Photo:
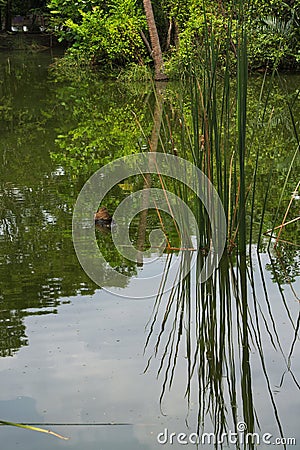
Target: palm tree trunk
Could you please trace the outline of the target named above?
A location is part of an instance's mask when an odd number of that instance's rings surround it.
[[[150,38],[152,49],[152,56],[154,61],[155,73],[155,80],[158,81],[167,80],[168,78],[164,71],[164,66],[159,38],[155,21],[152,7],[151,0],[143,0],[144,8],[147,22],[149,31]]]

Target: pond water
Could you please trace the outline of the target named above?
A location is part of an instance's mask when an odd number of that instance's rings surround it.
[[[268,238],[264,236],[261,243],[264,250],[258,257],[256,249],[260,210],[254,211],[253,238],[250,257],[246,261],[248,300],[246,308],[239,293],[240,264],[234,256],[222,259],[216,280],[200,289],[193,275],[174,290],[176,272],[181,263],[176,226],[162,214],[159,218],[154,209],[148,212],[147,224],[136,217],[130,230],[130,238],[136,244],[148,242],[146,236],[163,222],[172,246],[172,270],[166,268],[170,263],[170,255],[152,249],[138,264],[130,261],[115,249],[110,229],[96,229],[96,239],[106,260],[128,278],[120,285],[105,277],[102,289],[90,279],[80,265],[72,242],[72,212],[81,189],[94,171],[115,159],[147,148],[147,138],[156,141],[153,124],[157,119],[152,86],[119,83],[74,75],[69,81],[55,79],[48,69],[55,55],[48,53],[2,52],[0,56],[0,151],[1,161],[0,184],[0,346],[0,420],[37,425],[69,437],[68,441],[27,430],[5,426],[0,427],[2,448],[13,450],[56,449],[64,448],[98,450],[196,447],[194,433],[214,433],[219,439],[223,432],[228,433],[225,448],[239,448],[235,438],[242,442],[248,426],[258,434],[263,449],[277,438],[292,438],[289,448],[300,448],[299,421],[299,291],[300,287],[299,258],[299,220],[286,227],[284,239],[291,243],[281,247],[280,258],[273,247],[267,252]],[[294,129],[299,130],[299,103],[293,102],[294,122],[288,120],[288,108],[283,108],[283,99],[288,93],[294,95],[299,86],[300,76],[288,75],[273,93],[265,144],[255,134],[262,148],[260,162],[265,169],[257,176],[257,197],[263,199],[270,163],[274,164],[274,181],[270,184],[271,201],[265,213],[268,229],[278,200],[295,148]],[[132,192],[143,188],[146,179],[141,176],[115,184],[105,197],[105,203],[111,211]],[[161,141],[168,132],[168,124],[177,124],[179,110],[187,105],[174,101],[179,95],[179,85],[170,83],[163,94],[168,120],[161,125]],[[299,177],[299,156],[288,182],[287,193],[278,214],[280,224]],[[254,99],[259,95],[262,77],[249,80],[249,112],[255,121]],[[289,220],[299,216],[299,196],[296,192],[289,211]],[[169,286],[165,291],[160,285],[167,273]],[[208,437],[201,449],[214,448]],[[159,181],[153,178],[153,187],[159,187]],[[173,146],[169,135],[165,145]]]

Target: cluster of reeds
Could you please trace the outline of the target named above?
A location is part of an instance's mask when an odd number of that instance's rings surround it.
[[[295,145],[287,165],[286,176],[278,191],[277,209],[274,215],[271,229],[267,230],[264,220],[270,200],[269,196],[274,164],[270,166],[265,185],[264,198],[258,221],[256,201],[261,149],[254,137],[258,130],[267,136],[272,113],[268,116],[268,101],[271,95],[274,80],[278,75],[275,68],[272,74],[262,77],[260,96],[257,100],[257,122],[249,126],[247,110],[248,69],[247,60],[247,34],[243,24],[243,9],[247,7],[246,2],[237,1],[235,14],[239,17],[238,32],[234,36],[229,22],[228,27],[226,59],[228,63],[224,72],[218,71],[219,46],[210,30],[208,21],[202,50],[201,67],[195,70],[191,66],[190,87],[190,117],[186,117],[186,107],[180,118],[180,141],[174,144],[176,134],[166,111],[160,119],[161,133],[169,138],[161,138],[162,151],[168,151],[166,141],[171,142],[172,153],[191,160],[213,183],[222,201],[227,220],[227,249],[217,270],[204,284],[198,281],[200,272],[205,264],[205,254],[199,250],[194,271],[185,270],[191,265],[192,255],[187,250],[181,253],[181,271],[188,274],[177,282],[168,294],[163,293],[169,275],[170,260],[178,256],[169,252],[161,285],[148,326],[148,335],[144,351],[149,350],[153,341],[154,349],[148,361],[147,371],[153,356],[159,358],[158,373],[162,380],[161,405],[163,412],[163,401],[167,392],[173,385],[178,357],[184,355],[187,363],[186,395],[189,408],[192,402],[198,404],[197,424],[199,432],[205,428],[209,415],[215,435],[220,437],[228,428],[238,432],[238,423],[242,420],[251,434],[259,427],[259,415],[256,410],[253,398],[253,383],[251,367],[251,348],[259,355],[261,369],[279,433],[283,437],[283,432],[264,356],[264,339],[270,340],[272,346],[280,351],[293,381],[299,386],[290,366],[290,357],[294,346],[288,356],[284,355],[276,328],[276,319],[272,314],[262,263],[258,251],[257,258],[262,287],[259,294],[255,283],[252,254],[254,245],[259,252],[264,232],[269,236],[268,249],[271,243],[271,238],[278,229],[276,244],[280,238],[281,230],[289,223],[299,221],[299,216],[288,220],[288,211],[300,184],[295,185],[294,192],[282,218],[278,215],[286,198],[286,190],[296,159],[299,155],[299,140],[292,105],[286,98],[286,107],[294,136]],[[193,208],[199,225],[200,237],[199,249],[210,246],[210,226],[205,210],[200,200],[196,198]],[[188,205],[190,200],[188,191],[174,182],[173,188]],[[234,41],[237,57],[236,74],[232,73],[231,54]],[[160,86],[156,91],[157,108],[162,109],[162,95]],[[296,337],[299,327],[299,321],[295,324],[287,311]],[[255,442],[248,442],[245,448],[255,448]],[[283,295],[280,285],[278,285],[279,296]]]

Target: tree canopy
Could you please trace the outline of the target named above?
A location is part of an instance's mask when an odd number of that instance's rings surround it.
[[[220,54],[220,66],[226,55],[226,42],[230,38],[231,58],[236,59],[236,31],[241,19],[237,1],[190,0],[154,0],[150,1],[132,0],[92,0],[86,1],[80,0],[75,3],[65,0],[51,0],[49,6],[51,21],[56,27],[61,38],[69,39],[72,43],[71,53],[80,55],[93,63],[107,63],[121,66],[130,62],[144,64],[148,62],[149,50],[154,57],[155,47],[151,41],[152,32],[145,3],[152,5],[158,35],[167,69],[170,73],[182,71],[192,61],[198,60],[205,38],[213,39]],[[276,0],[255,1],[248,5],[245,1],[242,21],[248,32],[248,48],[250,65],[254,68],[269,66],[296,67],[300,60],[299,33],[300,0],[291,0],[284,2]]]
[[[226,1],[194,0],[79,0],[75,2],[68,0],[28,0],[24,2],[17,0],[0,0],[0,9],[2,16],[22,14],[38,9],[48,16],[48,29],[56,33],[60,40],[69,41],[68,57],[99,67],[112,68],[128,67],[133,63],[143,67],[154,59],[154,66],[172,76],[184,71],[191,62],[201,63],[201,54],[205,41],[210,40],[218,51],[220,66],[224,65],[224,61],[229,56],[233,62],[236,58],[237,32],[241,24],[246,28],[248,37],[248,55],[250,67],[254,69],[269,67],[289,68],[294,69],[299,67],[300,57],[299,37],[300,29],[300,0],[270,0],[243,2],[243,12],[239,7],[241,2],[234,0]],[[154,24],[149,22],[149,12],[151,8],[154,15]],[[157,30],[157,40],[153,42],[153,33]],[[156,53],[159,45],[163,53]],[[229,41],[230,55],[227,51]],[[5,20],[1,20],[3,28]]]

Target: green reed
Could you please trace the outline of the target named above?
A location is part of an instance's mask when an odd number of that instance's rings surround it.
[[[173,120],[179,127],[179,132],[173,129],[168,110],[164,108],[160,141],[163,151],[169,152],[167,142],[172,144],[172,153],[191,160],[208,178],[214,185],[222,201],[227,221],[227,246],[218,270],[203,284],[197,281],[205,262],[205,252],[210,246],[210,224],[204,207],[199,199],[191,198],[188,190],[174,181],[166,180],[164,187],[173,191],[188,204],[192,201],[200,232],[199,250],[197,254],[195,268],[181,279],[181,274],[191,267],[192,252],[182,252],[180,256],[180,267],[173,287],[167,295],[163,293],[170,273],[171,262],[175,255],[168,254],[165,269],[148,328],[145,352],[153,342],[154,352],[149,358],[146,370],[155,357],[159,358],[157,373],[162,381],[160,400],[161,408],[164,414],[163,400],[174,384],[177,362],[181,354],[186,358],[186,385],[185,392],[190,416],[192,402],[198,405],[196,422],[198,432],[205,431],[208,415],[215,435],[219,437],[229,429],[238,433],[238,424],[242,419],[250,433],[260,428],[260,419],[254,402],[251,357],[251,349],[256,349],[259,358],[274,416],[280,436],[284,435],[265,360],[262,335],[266,335],[273,347],[280,351],[294,383],[298,386],[290,364],[290,354],[287,359],[283,352],[271,307],[259,253],[257,259],[265,298],[259,299],[254,280],[253,258],[251,252],[253,242],[257,239],[257,250],[260,249],[270,198],[275,161],[270,166],[260,213],[260,219],[257,224],[257,189],[260,172],[261,149],[255,136],[263,131],[266,137],[271,131],[273,111],[269,112],[268,104],[273,92],[273,82],[278,75],[276,70],[268,77],[266,72],[263,78],[257,105],[255,123],[250,124],[248,116],[248,96],[247,34],[243,19],[243,9],[249,6],[240,0],[235,5],[238,24],[228,23],[225,51],[216,40],[210,28],[209,17],[205,10],[206,24],[202,49],[199,53],[199,65],[190,64],[190,81],[189,85],[190,109],[188,117],[183,100],[179,108],[180,120]],[[280,204],[283,198],[300,149],[296,144],[281,190]],[[296,142],[299,142],[291,103],[286,101]],[[249,442],[243,445],[236,444],[235,448],[255,449],[255,443]],[[232,64],[232,45],[234,41],[237,58],[235,70]],[[292,328],[298,331],[299,323],[295,324],[286,309]],[[226,61],[224,70],[220,72],[219,63],[220,56]],[[278,218],[279,205],[273,221],[273,229]],[[284,299],[282,288],[278,282],[278,288]],[[215,448],[223,447],[216,443]]]
[[[18,423],[0,420],[0,426],[11,426],[26,429],[32,431],[36,431],[41,433],[45,433],[49,435],[51,435],[63,440],[69,440],[69,438],[61,435],[53,431],[38,427],[34,425],[30,425],[22,423]]]

